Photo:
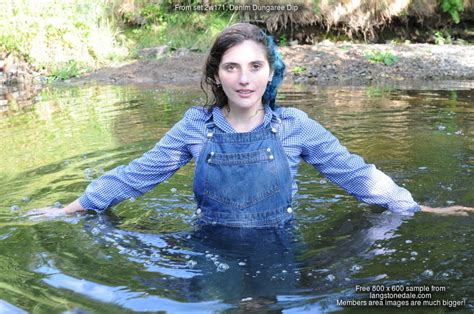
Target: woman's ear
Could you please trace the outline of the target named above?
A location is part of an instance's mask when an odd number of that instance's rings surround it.
[[[219,79],[218,75],[215,75],[214,78],[217,85],[221,85],[220,79]]]
[[[268,82],[271,82],[273,78],[273,73],[274,75],[273,71],[271,71],[269,77]]]

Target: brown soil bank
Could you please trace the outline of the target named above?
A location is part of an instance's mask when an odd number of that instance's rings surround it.
[[[287,66],[286,82],[304,82],[312,84],[336,84],[340,83],[355,84],[368,84],[372,82],[410,80],[440,80],[451,79],[474,80],[474,45],[444,45],[410,44],[403,45],[381,44],[370,45],[362,44],[324,42],[314,45],[299,45],[291,47],[282,47],[280,51]],[[181,85],[198,84],[200,80],[201,70],[205,60],[205,54],[189,52],[183,55],[167,57],[160,60],[146,60],[138,61],[116,68],[106,68],[74,80],[78,82],[99,82],[109,84],[138,84],[143,83]],[[370,55],[374,59],[381,56],[385,56],[385,60],[396,60],[390,65],[380,62],[371,61]]]

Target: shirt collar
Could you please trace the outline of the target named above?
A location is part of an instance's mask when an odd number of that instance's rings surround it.
[[[215,106],[212,111],[212,114],[213,120],[216,126],[226,133],[237,133],[224,116],[224,114],[220,108],[216,106]],[[270,105],[265,105],[264,108],[265,113],[264,116],[263,122],[254,128],[252,131],[256,131],[266,127],[271,121],[273,113],[272,109],[268,106]]]

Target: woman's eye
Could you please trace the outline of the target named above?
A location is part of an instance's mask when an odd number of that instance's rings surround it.
[[[235,70],[235,66],[233,65],[228,65],[224,68],[228,71],[232,71]]]
[[[262,66],[259,64],[254,64],[253,67],[254,70],[257,70],[261,68]]]

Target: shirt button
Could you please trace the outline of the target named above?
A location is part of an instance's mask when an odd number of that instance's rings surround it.
[[[273,160],[274,158],[273,154],[272,156],[271,154],[269,157],[270,160]]]
[[[290,207],[288,207],[287,210],[287,212],[291,214],[293,211],[294,210]]]
[[[276,133],[277,132],[276,128],[272,127],[271,130],[272,133]]]
[[[267,152],[271,152],[271,149],[269,148],[267,148]]]
[[[196,210],[196,214],[198,214],[198,215],[202,213],[200,212],[202,212],[200,208],[197,208]]]

